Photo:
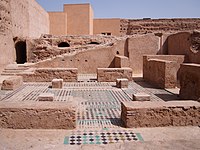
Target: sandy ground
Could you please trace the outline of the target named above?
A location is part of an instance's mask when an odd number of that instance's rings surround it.
[[[67,145],[63,144],[65,136],[69,135],[69,130],[45,130],[41,129],[35,130],[30,129],[26,130],[18,129],[17,130],[11,129],[0,129],[0,150],[40,150],[61,150],[65,149],[70,150],[76,150],[80,149],[87,150],[92,150],[96,149],[101,150],[108,149],[133,150],[131,149],[141,150],[145,149],[146,150],[151,150],[156,149],[163,150],[200,150],[200,127],[158,127],[156,128],[140,128],[134,129],[133,128],[134,132],[139,132],[142,136],[145,142],[129,142],[113,144],[103,145],[85,145],[75,146]]]

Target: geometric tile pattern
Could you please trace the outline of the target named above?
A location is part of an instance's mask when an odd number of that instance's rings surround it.
[[[121,111],[121,102],[126,101],[131,101],[133,94],[139,92],[144,92],[150,95],[151,101],[162,101],[162,99],[159,95],[163,95],[174,96],[170,93],[162,89],[158,89],[154,88],[143,82],[129,82],[129,88],[120,89],[115,87],[115,83],[94,82],[90,82],[86,81],[87,77],[88,76],[82,75],[79,77],[85,82],[64,82],[64,85],[62,89],[53,89],[49,87],[51,84],[50,82],[46,83],[24,83],[24,85],[13,91],[6,91],[0,90],[0,101],[33,101],[38,102],[38,96],[42,93],[54,93],[54,101],[58,101],[66,103],[73,97],[80,99],[79,106],[77,112],[77,129],[87,129],[116,128],[123,127],[122,123],[120,119]],[[91,78],[94,75],[90,75]]]
[[[91,144],[107,144],[125,142],[139,141],[143,141],[143,140],[142,136],[138,133],[135,133],[131,130],[98,130],[94,131],[76,131],[72,132],[69,136],[66,136],[64,140],[64,144],[74,145]]]

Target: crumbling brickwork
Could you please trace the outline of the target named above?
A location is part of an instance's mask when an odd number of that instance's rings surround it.
[[[33,103],[29,102],[27,103],[23,102],[25,103],[4,103],[0,105],[0,128],[24,129],[74,129],[76,126],[76,105],[69,103],[65,104],[57,102],[41,102]]]
[[[152,33],[161,32],[168,32],[187,31],[191,31],[196,29],[196,30],[200,29],[200,19],[157,19],[143,18],[145,19],[140,19],[136,20],[132,19],[126,20],[128,19],[121,19],[120,31],[121,35],[125,35],[142,34]]]
[[[152,127],[173,126],[187,126],[191,125],[195,126],[200,125],[200,105],[198,102],[188,101],[175,101],[171,102],[123,102],[122,105],[122,109],[121,118],[124,123],[126,127],[130,128],[137,127]]]

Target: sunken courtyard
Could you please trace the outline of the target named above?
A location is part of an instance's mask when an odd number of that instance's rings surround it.
[[[69,130],[69,134],[63,138],[64,145],[71,145],[98,144],[103,145],[122,142],[140,142],[145,140],[142,134],[136,132],[132,129],[143,128],[194,126],[200,126],[200,18],[154,19],[149,18],[137,19],[125,19],[117,18],[97,19],[93,17],[93,10],[91,4],[65,4],[62,12],[47,12],[34,0],[0,0],[0,7],[0,112],[0,129],[24,129],[28,130],[39,129]]]

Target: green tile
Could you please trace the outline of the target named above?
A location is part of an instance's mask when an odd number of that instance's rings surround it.
[[[103,144],[101,142],[97,141],[96,144]]]
[[[99,139],[101,137],[97,135],[96,137],[95,135],[96,139]]]
[[[140,141],[142,141],[143,143],[144,140],[141,135],[140,133],[135,133],[137,137],[139,140]]]
[[[69,137],[66,136],[64,139],[64,144],[69,144]]]

